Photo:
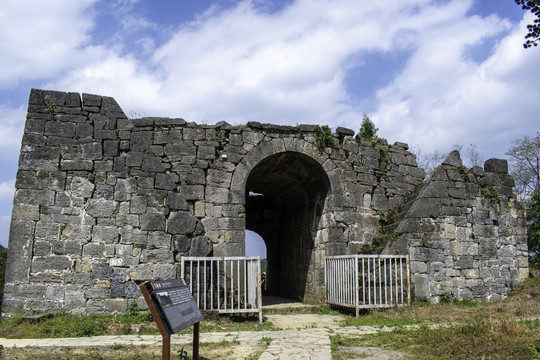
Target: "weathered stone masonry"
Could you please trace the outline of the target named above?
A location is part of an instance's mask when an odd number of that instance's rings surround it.
[[[31,90],[21,151],[10,233],[3,312],[9,314],[32,311],[62,311],[75,313],[122,312],[132,300],[144,305],[137,285],[146,280],[179,277],[179,258],[184,255],[209,256],[244,255],[245,229],[257,231],[266,241],[269,265],[269,286],[272,291],[310,302],[323,301],[323,256],[378,251],[410,254],[416,298],[436,300],[444,290],[463,298],[496,299],[505,296],[510,286],[528,273],[524,215],[512,195],[513,179],[508,175],[505,160],[489,160],[484,168],[463,169],[459,154],[453,153],[424,184],[424,174],[404,143],[372,143],[358,140],[350,129],[337,128],[332,147],[318,148],[315,125],[291,127],[254,123],[234,127],[224,122],[213,125],[199,125],[179,119],[159,118],[128,119],[113,98],[94,95]],[[380,217],[395,218],[395,223],[380,228]]]

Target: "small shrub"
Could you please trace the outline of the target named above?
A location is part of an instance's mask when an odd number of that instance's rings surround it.
[[[459,300],[453,300],[453,304],[457,306],[466,307],[470,307],[470,308],[479,306],[478,305],[478,303],[467,299],[463,299]]]
[[[378,221],[380,226],[385,226],[389,224],[388,220],[384,211],[379,211],[378,216],[379,214],[379,219]]]
[[[467,168],[463,165],[460,165],[458,168],[458,170],[460,174],[464,181],[464,182],[468,182],[469,178],[468,177],[468,172]]]
[[[453,294],[449,292],[446,291],[442,293],[441,294],[439,298],[441,303],[451,303],[453,298]]]
[[[378,139],[377,133],[378,129],[365,113],[364,113],[362,122],[361,126],[359,130],[359,137],[363,140],[372,142],[372,143],[377,141]]]
[[[330,147],[334,145],[334,140],[331,129],[326,125],[321,126],[317,125],[315,129],[315,137],[318,147],[321,148]]]
[[[118,316],[118,320],[123,323],[126,324],[142,323],[147,322],[152,322],[153,318],[150,310],[142,311],[138,305],[134,300],[133,302],[129,304],[124,314]]]

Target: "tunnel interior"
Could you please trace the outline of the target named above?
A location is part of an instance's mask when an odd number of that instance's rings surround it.
[[[264,239],[267,250],[267,293],[304,301],[309,285],[309,274],[314,272],[311,258],[313,253],[315,236],[327,194],[331,191],[328,176],[319,163],[306,155],[294,152],[283,152],[268,157],[259,162],[249,174],[246,185],[246,229],[257,232]]]

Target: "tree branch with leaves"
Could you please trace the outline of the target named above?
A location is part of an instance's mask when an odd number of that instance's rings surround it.
[[[527,24],[528,33],[525,37],[526,41],[523,45],[525,49],[533,46],[537,46],[540,40],[540,0],[515,0],[516,3],[521,6],[523,10],[528,10],[536,16],[532,24]]]
[[[524,136],[524,137],[513,141],[512,145],[506,153],[506,155],[510,157],[511,171],[519,191],[522,197],[529,197],[528,195],[535,191],[540,191],[540,133],[537,132],[535,137]]]

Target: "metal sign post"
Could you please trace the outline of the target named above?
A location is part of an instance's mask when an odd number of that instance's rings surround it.
[[[194,300],[186,284],[183,279],[173,279],[171,280],[164,280],[147,282],[139,286],[163,338],[162,355],[162,360],[170,360],[170,336],[174,333],[194,324],[193,355],[193,360],[199,360],[199,323],[203,317]]]

